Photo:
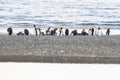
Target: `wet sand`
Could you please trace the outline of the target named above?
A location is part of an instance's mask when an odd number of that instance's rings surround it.
[[[33,62],[50,63],[120,63],[120,36],[16,36],[0,35],[0,62]]]

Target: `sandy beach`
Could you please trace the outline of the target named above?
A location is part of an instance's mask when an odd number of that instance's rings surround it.
[[[16,36],[0,35],[0,61],[3,62],[34,62],[51,63],[120,63],[120,36]]]

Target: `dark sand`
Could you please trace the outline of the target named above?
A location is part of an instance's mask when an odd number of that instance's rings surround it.
[[[34,62],[51,63],[120,63],[120,36],[14,36],[0,35],[0,61],[3,62]]]

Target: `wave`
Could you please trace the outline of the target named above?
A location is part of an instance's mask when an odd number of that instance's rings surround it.
[[[42,27],[40,26],[49,27],[47,26],[56,27],[74,27],[78,28],[83,27],[95,27],[99,26],[104,28],[105,27],[118,28],[119,28],[120,24],[120,23],[115,22],[117,23],[109,23],[111,22],[105,23],[80,23],[66,22],[46,22],[36,23],[32,22],[34,23],[29,23],[23,22],[25,23],[14,23],[4,24],[0,23],[0,26],[3,26],[8,27],[8,26],[12,27],[16,26],[14,27],[29,27],[35,25],[39,26]]]

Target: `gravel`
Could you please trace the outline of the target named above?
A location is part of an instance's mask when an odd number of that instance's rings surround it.
[[[15,36],[0,35],[0,61],[3,62],[34,62],[51,63],[120,63],[120,36],[31,36]]]

